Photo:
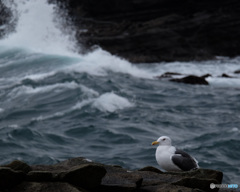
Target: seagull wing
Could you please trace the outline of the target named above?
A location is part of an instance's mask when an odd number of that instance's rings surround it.
[[[196,160],[187,153],[181,150],[177,149],[176,148],[175,154],[173,154],[171,158],[174,164],[182,170],[185,171],[187,171],[198,168],[198,165]]]

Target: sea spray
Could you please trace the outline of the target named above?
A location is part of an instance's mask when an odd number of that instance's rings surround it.
[[[68,55],[74,55],[76,48],[76,41],[74,38],[74,30],[69,30],[69,33],[63,33],[59,28],[59,24],[56,13],[57,7],[52,4],[48,4],[47,0],[14,0],[13,3],[7,3],[7,1],[4,1],[6,6],[11,6],[9,7],[12,11],[14,16],[17,21],[15,32],[3,40],[1,41],[1,45],[12,47],[19,47],[28,49],[37,52],[49,54]]]

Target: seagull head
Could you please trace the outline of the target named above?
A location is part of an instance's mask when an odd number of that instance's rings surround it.
[[[158,145],[156,144],[162,145],[171,146],[171,139],[169,137],[165,136],[162,136],[158,138],[157,141],[152,142],[152,145]]]

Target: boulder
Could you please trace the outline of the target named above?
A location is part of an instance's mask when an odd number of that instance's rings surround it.
[[[72,184],[57,182],[24,182],[19,185],[11,190],[10,192],[88,192],[84,190],[83,189],[79,189],[71,185]]]
[[[28,173],[26,179],[27,181],[42,182],[51,182],[57,180],[57,174],[55,174],[49,171],[32,171]]]
[[[103,178],[101,186],[101,191],[108,192],[113,192],[111,191],[118,192],[124,191],[129,192],[138,190],[141,186],[143,179],[140,175],[134,172],[125,170],[125,169],[117,167],[110,166],[106,166],[107,173],[105,177]]]
[[[222,178],[223,176],[222,172],[213,170],[205,169],[199,169],[195,170],[186,172],[166,172],[158,174],[157,173],[153,173],[146,171],[139,171],[140,174],[143,178],[142,188],[149,192],[156,191],[176,191],[180,190],[185,191],[189,191],[193,190],[197,192],[198,191],[214,191],[212,192],[218,191],[218,188],[213,189],[209,188],[211,183],[219,184],[222,182]]]
[[[195,84],[202,85],[206,85],[210,84],[205,80],[205,78],[192,75],[190,75],[183,78],[179,78],[169,80],[171,81],[181,83],[189,84],[193,84],[197,85]]]
[[[167,72],[159,76],[156,77],[160,79],[163,78],[171,78],[172,76],[181,75],[182,75],[182,74],[174,72]]]
[[[19,171],[15,171],[9,168],[4,167],[0,167],[0,190],[8,189],[13,187],[17,185],[22,182],[25,178],[25,174],[24,173]]]
[[[240,70],[237,70],[233,72],[236,74],[240,74]]]
[[[12,169],[13,170],[17,171],[21,171],[25,173],[26,175],[29,171],[33,170],[32,169],[29,165],[24,162],[17,160],[12,161],[10,164],[8,164],[1,167],[7,167]]]
[[[76,166],[69,170],[65,172],[60,173],[58,177],[59,177],[60,181],[65,182],[67,182],[72,184],[75,186],[82,187],[88,189],[93,189],[99,187],[102,181],[102,178],[105,176],[106,172],[105,168],[101,165],[93,164],[84,164],[86,165],[82,165]]]
[[[12,14],[10,9],[6,7],[4,3],[1,0],[0,3],[0,16],[1,14],[0,19],[0,38],[1,38],[8,32],[12,30],[13,30],[15,24],[13,20],[12,21],[11,20],[12,18]],[[10,20],[11,22],[10,24]]]
[[[219,188],[210,189],[210,183],[221,184],[223,175],[223,172],[207,169],[201,169],[185,172],[163,172],[156,168],[151,166],[145,167],[136,171],[131,171],[116,165],[106,165],[90,161],[84,158],[74,158],[52,165],[35,165],[31,167],[31,171],[26,171],[25,168],[29,166],[21,162],[13,162],[9,164],[9,167],[0,167],[0,191],[19,192],[63,192],[67,191],[72,192],[85,192],[89,191],[104,192],[133,192],[137,191],[142,192],[162,192],[183,191],[202,192],[211,191],[216,192]],[[21,171],[12,170],[10,167],[14,168]],[[23,166],[15,166],[17,165],[25,165]]]

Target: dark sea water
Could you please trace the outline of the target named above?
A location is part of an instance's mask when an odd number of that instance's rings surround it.
[[[73,51],[75,44],[71,34],[62,34],[55,19],[54,6],[47,4],[44,0],[22,1],[17,1],[12,8],[18,13],[18,24],[15,32],[9,33],[5,39],[0,40],[0,164],[8,163],[16,159],[22,160],[30,164],[52,164],[69,158],[82,156],[95,161],[107,164],[116,164],[128,169],[137,169],[147,166],[154,166],[159,168],[155,159],[155,147],[151,146],[151,142],[163,135],[171,136],[173,144],[194,156],[199,162],[200,167],[221,170],[224,174],[224,183],[240,184],[240,75],[234,74],[233,71],[240,69],[240,58],[230,59],[220,57],[216,60],[203,62],[181,62],[146,64],[135,65],[99,49],[86,55],[77,54]],[[169,71],[187,74],[203,75],[207,73],[213,74],[206,79],[210,84],[209,86],[180,84],[164,79],[160,80],[155,77]],[[225,78],[219,77],[222,73],[226,73],[236,78]],[[43,18],[39,19],[37,15],[44,12]]]

